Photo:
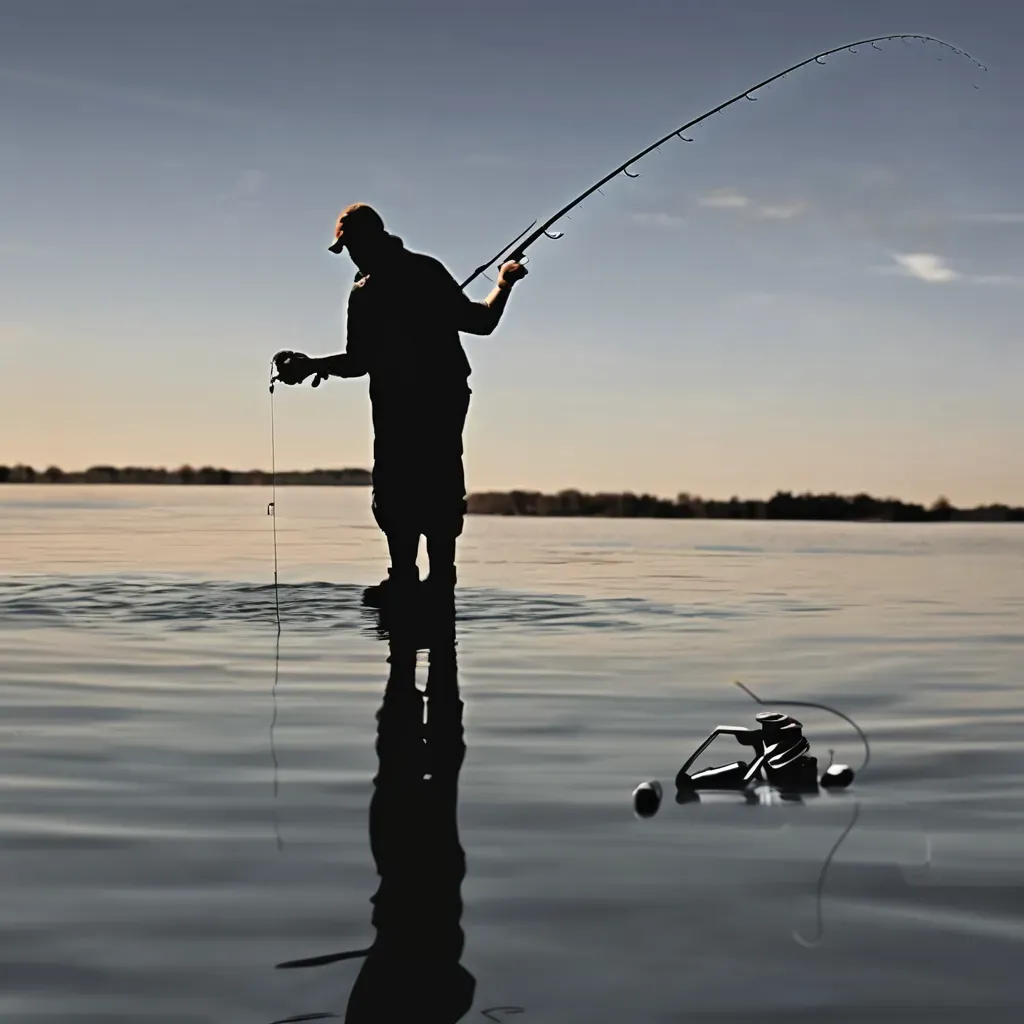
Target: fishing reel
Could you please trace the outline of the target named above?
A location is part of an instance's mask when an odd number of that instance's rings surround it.
[[[272,372],[270,386],[271,394],[274,389],[274,383],[279,380],[287,384],[293,383],[289,379],[289,367],[294,368],[294,364],[299,360],[306,357],[302,354],[289,350],[281,350],[272,357],[272,365],[276,373]],[[316,372],[312,384],[313,388],[318,387],[321,382],[327,380],[327,376]]]
[[[763,712],[756,715],[757,728],[718,725],[681,767],[676,776],[676,803],[700,802],[702,791],[741,794],[748,803],[761,803],[758,791],[766,786],[778,793],[782,799],[799,800],[803,794],[816,794],[821,790],[845,789],[853,782],[854,772],[849,766],[831,763],[819,778],[817,759],[809,753],[811,744],[803,734],[802,724],[790,715],[777,712]],[[733,736],[743,746],[751,749],[750,760],[738,760],[690,773],[691,765],[721,735]],[[650,817],[660,808],[662,788],[655,780],[639,785],[633,794],[634,808],[640,817]]]

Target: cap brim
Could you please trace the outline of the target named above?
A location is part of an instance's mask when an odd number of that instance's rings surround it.
[[[338,240],[328,247],[328,251],[335,254],[339,254],[343,251],[344,247],[344,243],[342,240]]]

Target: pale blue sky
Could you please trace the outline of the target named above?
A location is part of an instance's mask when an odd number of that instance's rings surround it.
[[[371,201],[411,247],[437,255],[459,279],[532,220],[545,217],[637,149],[741,89],[818,50],[859,37],[902,31],[933,33],[973,53],[987,72],[932,46],[892,43],[811,66],[694,130],[694,144],[669,144],[575,212],[560,242],[542,241],[496,335],[465,341],[475,370],[466,454],[470,489],[567,487],[768,497],[776,488],[882,492],[925,501],[945,492],[955,501],[1024,500],[1021,313],[1024,308],[1023,7],[1005,0],[692,2],[392,2],[202,3],[6,0],[0,5],[0,461],[82,468],[92,463],[269,467],[268,358],[282,346],[319,354],[340,350],[351,263],[325,252],[338,208],[354,200]],[[278,389],[278,466],[369,465],[370,435],[366,381],[332,381],[318,389]]]

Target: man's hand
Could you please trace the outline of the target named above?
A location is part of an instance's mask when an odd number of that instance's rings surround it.
[[[302,353],[289,351],[283,351],[276,354],[274,358],[277,374],[274,379],[289,385],[300,384],[310,376],[317,372],[317,361]]]
[[[520,263],[513,261],[509,261],[501,266],[497,280],[497,287],[504,290],[509,290],[518,281],[527,275],[528,271],[525,266]]]

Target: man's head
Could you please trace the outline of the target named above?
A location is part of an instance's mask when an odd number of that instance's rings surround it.
[[[372,254],[385,242],[387,235],[382,218],[372,207],[363,203],[356,203],[345,208],[338,217],[335,229],[335,241],[329,248],[330,252],[339,253],[346,247],[357,265],[361,265],[361,259],[372,258]]]

